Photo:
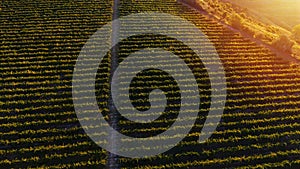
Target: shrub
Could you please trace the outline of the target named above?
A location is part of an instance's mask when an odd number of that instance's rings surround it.
[[[294,27],[292,31],[292,35],[296,42],[297,41],[299,44],[300,42],[300,24],[299,24],[295,26]]]
[[[294,44],[292,48],[292,53],[293,57],[297,58],[295,59],[300,59],[300,45],[298,44]]]
[[[230,15],[229,20],[229,24],[233,27],[238,29],[242,28],[243,21],[242,17],[238,14],[236,13],[234,13]]]
[[[294,42],[288,38],[289,37],[285,35],[281,35],[273,41],[272,44],[275,48],[279,49],[285,52],[291,53],[292,52],[291,49],[294,44]]]
[[[249,35],[249,36],[254,37],[255,33],[254,30],[253,30],[250,28],[246,26],[244,26],[242,30]]]
[[[266,38],[265,34],[259,31],[258,31],[254,32],[254,33],[253,37],[260,40],[264,40]]]

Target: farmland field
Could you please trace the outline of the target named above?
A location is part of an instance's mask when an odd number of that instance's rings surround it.
[[[201,62],[187,46],[175,39],[159,35],[147,35],[131,37],[119,43],[118,57],[120,62],[131,53],[148,47],[155,48],[163,48],[179,55],[193,71],[200,88],[201,102],[197,120],[193,128],[185,138],[175,147],[164,153],[153,157],[137,159],[116,156],[117,160],[113,166],[109,161],[111,157],[108,152],[95,144],[83,130],[76,116],[72,99],[72,77],[76,60],[83,46],[91,35],[99,28],[113,19],[113,1],[109,0],[43,1],[21,1],[2,1],[0,15],[1,24],[0,69],[0,168],[110,168],[163,168],[296,168],[300,166],[300,112],[300,74],[298,65],[287,61],[273,53],[268,49],[256,43],[225,27],[209,17],[172,0],[132,0],[120,1],[118,8],[119,17],[135,13],[149,11],[159,11],[182,17],[192,22],[207,35],[216,48],[225,69],[227,86],[227,97],[225,109],[221,121],[213,135],[204,143],[197,142],[204,121],[209,108],[210,85],[206,70]],[[171,111],[162,119],[156,120],[149,125],[139,125],[122,118],[118,121],[118,129],[121,133],[138,137],[148,137],[164,131],[174,122],[177,114]],[[111,51],[106,56],[98,70],[96,83],[101,81],[104,85],[96,85],[98,105],[102,110],[105,117],[110,113],[106,103],[101,100],[107,100],[109,95],[108,80],[110,75]],[[178,110],[177,92],[168,97],[176,103],[170,106],[170,110]],[[148,78],[138,77],[133,85],[144,85],[143,80],[156,81],[153,77]],[[176,84],[157,84],[159,87],[172,86],[176,92]],[[120,31],[126,31],[126,27],[132,26],[124,24]],[[147,75],[160,73],[152,69]],[[135,30],[142,35],[144,30]],[[172,79],[167,75],[163,75],[167,80]],[[127,64],[129,68],[136,65]],[[125,151],[137,151],[133,149]]]

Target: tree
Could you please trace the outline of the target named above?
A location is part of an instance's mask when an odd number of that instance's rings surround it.
[[[242,24],[243,20],[241,16],[238,14],[234,12],[235,13],[233,13],[229,15],[229,24],[233,27],[237,29],[241,29],[242,28]]]
[[[281,35],[273,41],[272,44],[275,48],[279,49],[285,52],[291,53],[292,52],[291,49],[294,44],[294,42],[285,35]]]

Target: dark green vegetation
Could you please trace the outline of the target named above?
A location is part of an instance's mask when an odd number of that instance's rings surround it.
[[[62,1],[15,1],[3,2],[0,18],[1,22],[0,71],[1,75],[0,84],[0,168],[31,168],[95,167],[102,168],[106,165],[107,152],[99,147],[89,139],[80,126],[73,108],[71,89],[72,72],[77,58],[82,47],[91,34],[112,19],[112,1],[81,1],[68,2]],[[300,136],[299,112],[300,108],[300,75],[299,68],[276,56],[267,49],[259,46],[222,26],[215,21],[173,1],[160,0],[154,1],[121,1],[119,8],[120,16],[145,11],[160,11],[180,16],[195,23],[210,39],[214,43],[224,65],[227,79],[228,95],[224,114],[217,130],[207,142],[202,144],[196,142],[202,125],[201,116],[188,136],[174,148],[163,154],[152,158],[142,159],[119,158],[119,165],[124,168],[248,168],[263,167],[269,168],[296,167],[300,165],[300,152],[299,148]],[[188,49],[173,39],[157,36],[146,36],[144,37],[134,37],[120,44],[120,58],[124,57],[134,51],[140,46],[161,47],[182,54],[191,68],[201,68],[200,60],[187,61],[194,55]],[[153,128],[150,132],[146,128],[133,130],[125,121],[120,121],[121,132],[132,136],[137,131],[141,131],[146,136],[165,130],[166,125],[164,121],[157,121],[157,128]],[[203,89],[207,88],[205,76],[198,75],[196,79],[203,83]],[[200,112],[206,112],[207,105],[204,100]],[[99,80],[109,74],[98,75]],[[107,63],[111,62],[108,55]],[[109,70],[106,66],[102,70]]]

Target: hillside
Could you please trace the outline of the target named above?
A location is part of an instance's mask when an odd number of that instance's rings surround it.
[[[178,2],[191,8],[196,10],[212,19],[217,21],[228,29],[238,33],[256,43],[269,49],[278,56],[282,57],[284,60],[288,60],[295,63],[299,64],[299,51],[300,35],[300,22],[298,13],[299,11],[299,2],[296,0],[286,1],[284,2],[280,0],[271,1],[257,0],[247,0],[243,1],[231,0],[178,0]],[[285,21],[289,28],[286,28],[280,24],[281,19]],[[289,55],[297,59],[290,59]],[[283,15],[280,18],[279,15]]]
[[[251,12],[254,16],[264,22],[277,25],[291,31],[293,27],[300,23],[300,12],[299,8],[300,6],[300,2],[297,0],[290,0],[286,1],[280,0],[274,0],[270,1],[264,0],[245,0],[241,1],[235,0],[223,0],[225,1],[233,3],[244,8],[245,8]]]

